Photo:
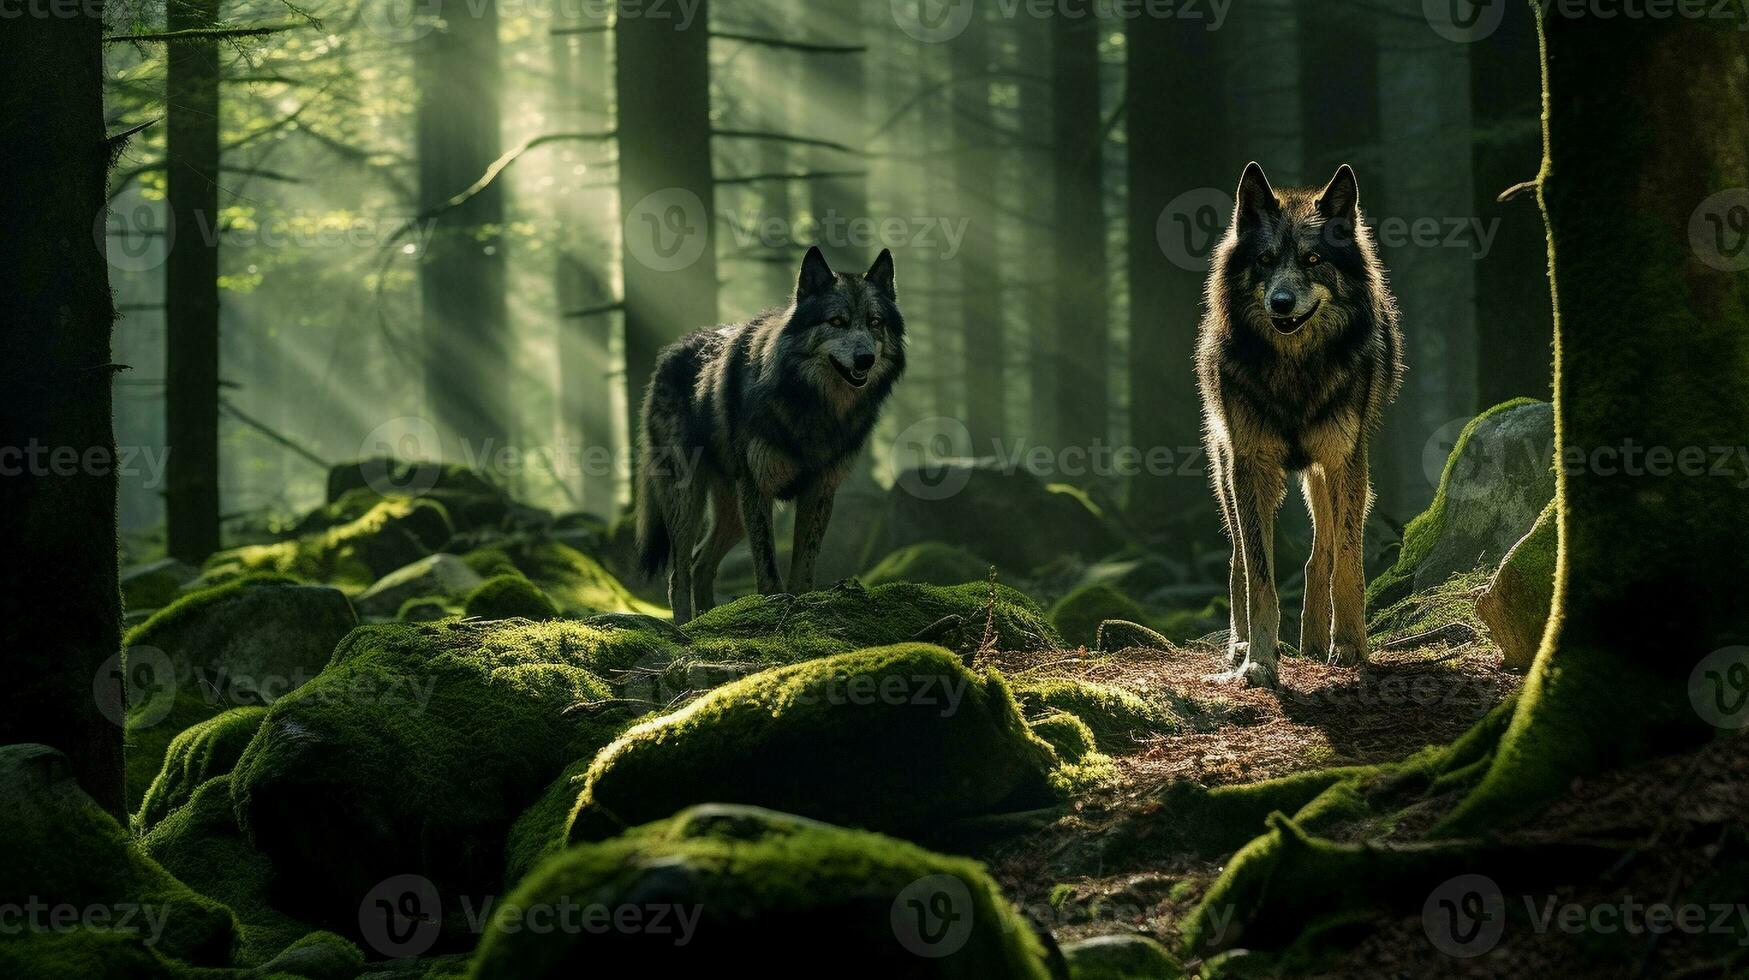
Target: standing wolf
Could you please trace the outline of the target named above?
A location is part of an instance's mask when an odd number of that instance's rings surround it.
[[[1233,223],[1213,254],[1196,359],[1214,487],[1233,546],[1230,575],[1231,633],[1228,679],[1272,687],[1278,683],[1279,604],[1274,580],[1273,525],[1288,474],[1298,472],[1315,535],[1306,571],[1300,652],[1346,666],[1365,661],[1368,653],[1364,607],[1363,530],[1372,495],[1368,477],[1368,443],[1402,383],[1402,345],[1396,306],[1366,223],[1359,212],[1357,178],[1345,164],[1323,190],[1273,190],[1259,165],[1251,162],[1241,178]]]
[[[671,563],[669,594],[677,625],[714,606],[713,583],[720,561],[745,533],[750,538],[757,588],[763,595],[782,592],[771,522],[773,500],[796,500],[795,534],[788,579],[789,591],[802,594],[812,588],[815,562],[830,517],[835,491],[878,420],[880,408],[905,368],[904,323],[896,301],[893,256],[884,249],[865,275],[834,273],[817,247],[804,258],[793,303],[738,325],[696,332],[662,350],[645,396],[638,477],[638,540],[644,574],[653,576]],[[712,518],[709,537],[700,548],[708,496]]]

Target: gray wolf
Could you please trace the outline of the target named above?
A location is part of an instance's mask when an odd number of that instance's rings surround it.
[[[884,249],[865,275],[834,273],[817,246],[804,257],[792,303],[739,324],[697,331],[661,351],[644,400],[638,473],[637,526],[641,568],[648,577],[670,566],[669,597],[677,625],[714,606],[714,578],[722,558],[745,535],[750,540],[757,590],[768,595],[782,592],[771,521],[773,500],[796,502],[795,534],[787,583],[793,594],[811,591],[816,560],[830,516],[835,492],[877,421],[882,406],[905,369],[905,325],[897,302],[893,256]],[[705,538],[707,502],[712,520]]]
[[[1195,361],[1205,420],[1205,440],[1215,492],[1233,548],[1229,584],[1231,604],[1230,672],[1218,679],[1271,687],[1278,685],[1279,604],[1274,577],[1274,522],[1288,475],[1298,473],[1313,525],[1313,550],[1307,563],[1299,651],[1345,666],[1368,659],[1364,603],[1363,528],[1373,498],[1368,476],[1368,445],[1402,383],[1403,347],[1398,310],[1359,204],[1356,174],[1344,164],[1324,189],[1272,189],[1260,165],[1252,162],[1241,177],[1233,221],[1212,255]]]

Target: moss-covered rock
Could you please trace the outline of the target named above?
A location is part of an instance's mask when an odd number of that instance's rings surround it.
[[[1066,712],[1057,711],[1027,722],[1033,733],[1051,745],[1056,752],[1059,763],[1050,778],[1053,787],[1062,795],[1071,795],[1099,785],[1109,784],[1117,778],[1116,768],[1110,757],[1098,752],[1096,739],[1090,728],[1079,718]]]
[[[889,554],[859,578],[865,585],[873,586],[895,582],[911,582],[944,586],[983,581],[988,577],[991,564],[963,548],[940,542],[924,542],[903,547]]]
[[[361,615],[386,618],[395,616],[406,602],[419,597],[455,600],[462,600],[483,582],[482,576],[459,556],[442,553],[428,556],[392,572],[375,582],[363,592],[353,598],[353,603]]]
[[[1177,732],[1182,722],[1176,706],[1169,706],[1120,687],[1072,678],[1044,678],[1017,681],[1014,685],[1015,696],[1028,717],[1042,717],[1054,712],[1066,712],[1087,723],[1102,751],[1121,751],[1133,748],[1137,740]]]
[[[585,703],[609,702],[615,692],[601,677],[650,656],[659,643],[639,632],[603,630],[561,620],[542,623],[512,622],[366,626],[352,633],[319,678],[276,703],[235,771],[236,810],[251,841],[270,858],[295,909],[323,925],[355,924],[359,898],[384,878],[403,873],[423,873],[446,894],[489,894],[500,883],[508,828],[567,766],[612,740],[630,718],[625,710],[575,710]]]
[[[481,943],[473,968],[477,980],[535,980],[593,975],[701,976],[734,973],[786,976],[841,972],[852,976],[1034,980],[1050,977],[1044,942],[1007,903],[979,864],[931,853],[899,840],[745,807],[699,807],[607,842],[571,848],[544,864],[505,903],[527,915],[586,904],[577,914],[637,915],[638,928],[530,930],[517,915],[494,921]]]
[[[501,527],[513,504],[505,491],[481,473],[462,465],[375,458],[337,465],[330,470],[327,483],[327,506],[307,516],[299,532],[319,530],[352,520],[386,498],[428,499],[443,505],[460,532]]]
[[[420,623],[434,622],[458,614],[445,600],[434,597],[418,597],[406,600],[397,611],[395,618],[401,622]]]
[[[1111,585],[1097,584],[1080,588],[1063,597],[1050,610],[1051,621],[1067,642],[1092,648],[1096,645],[1099,625],[1108,620],[1123,620],[1145,624],[1149,619],[1149,614],[1140,604]]]
[[[486,580],[468,595],[464,607],[464,616],[489,620],[511,619],[518,618],[539,621],[557,618],[560,614],[558,608],[539,587],[520,574],[501,574]]]
[[[330,587],[302,585],[278,576],[251,576],[187,594],[128,632],[124,640],[123,671],[129,687],[126,748],[128,801],[136,806],[159,773],[171,740],[184,730],[231,707],[267,704],[319,674],[337,646],[357,622],[346,596]]]
[[[306,581],[331,584],[358,593],[383,576],[438,550],[451,538],[455,529],[444,506],[426,498],[385,498],[354,520],[286,541],[240,547],[215,554],[207,560],[202,579],[215,583],[251,573],[266,572],[287,575]]]
[[[519,536],[494,543],[490,546],[471,551],[463,557],[468,566],[485,578],[519,573],[539,587],[564,614],[582,616],[612,612],[652,613],[663,611],[638,599],[611,573],[595,560],[560,542],[537,536]]]
[[[1170,650],[1173,645],[1171,640],[1161,633],[1146,626],[1129,620],[1111,619],[1100,622],[1096,628],[1093,649],[1103,653],[1114,653],[1128,649],[1139,648],[1161,650]]]
[[[1528,670],[1538,652],[1552,607],[1555,569],[1558,550],[1558,532],[1555,505],[1551,502],[1529,533],[1513,547],[1476,601],[1476,614],[1487,624],[1490,634],[1503,653],[1503,666],[1514,670]]]
[[[1530,399],[1517,399],[1500,404],[1476,417],[1460,433],[1444,465],[1434,502],[1405,528],[1398,560],[1368,586],[1367,601],[1370,608],[1380,608],[1441,583],[1456,573],[1494,567],[1529,530],[1555,495],[1553,406]]]
[[[1086,939],[1064,946],[1062,952],[1069,965],[1071,980],[1172,980],[1184,976],[1183,970],[1157,941],[1139,934],[1116,934]]]
[[[163,558],[152,562],[125,569],[120,573],[120,585],[125,608],[131,611],[157,609],[170,604],[180,596],[182,588],[199,576],[199,570],[176,559]]]
[[[190,799],[197,788],[214,778],[231,772],[266,716],[265,707],[241,707],[228,710],[184,730],[172,740],[160,772],[150,785],[132,821],[135,833],[144,833]]]
[[[721,687],[678,712],[636,726],[600,753],[587,773],[570,829],[572,841],[602,840],[628,827],[663,818],[688,805],[713,801],[766,806],[842,824],[903,834],[958,818],[1033,807],[1051,799],[1045,783],[1055,754],[1026,728],[1005,682],[994,673],[975,675],[954,654],[937,647],[915,644],[870,649],[772,670]]]
[[[85,927],[107,928],[129,940],[121,945],[99,937],[41,939],[35,934],[52,928],[45,917],[34,930],[27,920],[23,969],[9,976],[64,975],[68,962],[89,962],[104,966],[150,963],[140,950],[200,966],[229,966],[237,929],[230,910],[192,891],[139,851],[128,833],[75,784],[67,758],[55,749],[29,744],[0,747],[0,904],[40,909],[39,916],[76,914]]]
[[[943,461],[928,470],[901,473],[888,495],[889,512],[880,534],[878,555],[930,540],[956,543],[1012,572],[1024,574],[1066,554],[1091,558],[1112,553],[1118,544],[1100,509],[1076,488],[1061,484],[1046,485],[1025,470],[1006,468],[994,459]]]

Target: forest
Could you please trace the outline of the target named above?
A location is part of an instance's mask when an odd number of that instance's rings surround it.
[[[1749,4],[1724,0],[0,0],[0,651],[0,975],[24,978],[535,978],[625,973],[1077,980],[1249,977],[1749,977]]]

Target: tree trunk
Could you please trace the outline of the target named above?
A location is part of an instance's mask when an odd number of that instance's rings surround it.
[[[9,652],[12,668],[0,690],[0,744],[37,741],[67,752],[81,786],[114,815],[123,812],[122,737],[119,682],[120,604],[117,582],[115,443],[112,425],[111,336],[114,313],[104,256],[106,176],[111,161],[103,119],[102,13],[82,4],[83,15],[18,18],[0,33],[0,150],[5,178],[0,184],[0,264],[0,331],[5,352],[0,364],[0,446],[24,448],[23,458],[0,451],[0,540],[6,541],[8,577],[0,589],[0,645]]]
[[[1129,358],[1129,443],[1146,455],[1160,449],[1177,459],[1200,446],[1201,413],[1194,382],[1192,357],[1209,255],[1230,215],[1231,194],[1243,166],[1226,152],[1226,106],[1213,97],[1161,98],[1159,92],[1219,92],[1224,72],[1215,33],[1165,18],[1136,17],[1128,25],[1127,99]],[[1159,531],[1188,512],[1206,514],[1194,523],[1207,530],[1216,527],[1207,481],[1177,466],[1145,468],[1129,480],[1131,515],[1144,530]]]
[[[949,44],[954,132],[957,144],[953,157],[955,189],[968,222],[960,262],[962,273],[960,309],[965,400],[964,422],[976,454],[988,454],[1005,433],[1004,295],[997,253],[999,141],[991,100],[990,81],[992,54],[991,29],[985,9],[976,7],[966,30]]]
[[[1551,381],[1552,312],[1546,278],[1532,273],[1546,262],[1546,241],[1533,195],[1523,192],[1505,203],[1497,200],[1502,191],[1533,178],[1540,161],[1538,56],[1534,22],[1508,16],[1486,42],[1471,46],[1472,98],[1475,138],[1473,153],[1476,213],[1493,232],[1492,246],[1476,265],[1479,409],[1522,396],[1548,398]]]
[[[219,302],[220,160],[220,91],[219,42],[209,40],[169,44],[167,53],[166,128],[169,226],[175,235],[166,263],[166,430],[169,453],[166,466],[167,547],[171,556],[196,565],[220,548],[219,425],[220,306]],[[168,31],[207,29],[217,23],[219,0],[193,0],[168,5]]]
[[[1742,208],[1749,206],[1749,34],[1686,18],[1634,21],[1555,17],[1542,23],[1546,85],[1545,156],[1539,194],[1545,212],[1554,288],[1558,538],[1554,612],[1513,718],[1480,785],[1442,828],[1447,834],[1473,833],[1530,813],[1566,791],[1574,779],[1698,742],[1712,730],[1701,712],[1716,694],[1743,694],[1705,676],[1706,657],[1742,641],[1749,619],[1741,594],[1749,537],[1737,479],[1653,463],[1653,452],[1740,445],[1749,427],[1749,393],[1741,374],[1749,358],[1749,285],[1743,278]],[[1638,474],[1628,471],[1622,448],[1632,445],[1643,452]],[[1729,678],[1729,664],[1714,659],[1720,677]]]
[[[710,116],[709,1],[699,0],[694,22],[684,28],[677,18],[620,17],[616,27],[616,75],[625,316],[626,383],[630,405],[631,446],[637,443],[642,397],[661,347],[686,332],[715,324],[718,319],[718,281]]]
[[[1108,438],[1110,405],[1108,297],[1101,86],[1099,44],[1103,29],[1096,19],[1083,15],[1091,6],[1089,0],[1072,0],[1064,15],[1051,21],[1049,61],[1053,99],[1053,210],[1056,233],[1054,312],[1052,347],[1054,354],[1054,444],[1060,447],[1089,447]],[[1036,392],[1035,399],[1045,401],[1045,392]]]
[[[1300,56],[1299,92],[1304,164],[1303,180],[1321,185],[1344,163],[1351,164],[1368,187],[1367,198],[1376,198],[1383,176],[1379,153],[1379,55],[1375,13],[1336,7],[1302,19],[1298,25]],[[1534,78],[1526,95],[1534,95]]]
[[[509,399],[511,355],[505,285],[503,184],[497,181],[461,206],[441,213],[419,268],[426,402],[443,437],[459,441],[464,456],[489,452],[505,445],[511,430]],[[501,73],[497,5],[443,0],[441,26],[420,40],[416,56],[420,98],[416,116],[420,211],[429,214],[472,185],[501,153]]]

